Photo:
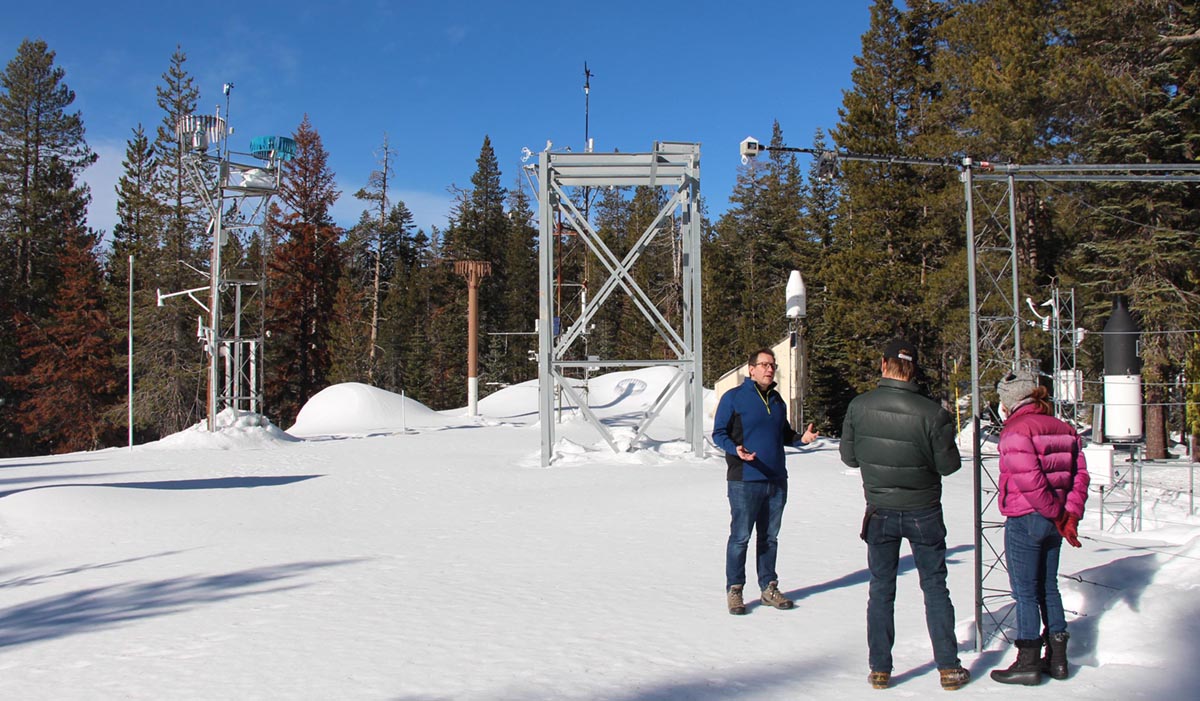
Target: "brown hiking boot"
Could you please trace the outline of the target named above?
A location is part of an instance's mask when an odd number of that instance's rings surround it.
[[[869,673],[868,680],[872,688],[877,689],[887,689],[890,683],[890,672],[886,671],[873,671]]]
[[[727,592],[727,603],[730,615],[746,615],[746,607],[743,600],[743,585],[732,585]]]
[[[778,609],[785,610],[790,609],[794,607],[794,602],[786,598],[778,589],[777,582],[773,581],[768,584],[767,588],[762,591],[761,600],[762,604],[774,607]]]
[[[943,689],[948,691],[957,690],[966,685],[970,680],[970,672],[961,666],[954,668],[947,668],[939,669],[941,685]]]

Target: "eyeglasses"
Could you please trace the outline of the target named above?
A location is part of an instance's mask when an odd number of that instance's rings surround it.
[[[758,362],[753,365],[761,367],[764,369],[773,369],[771,370],[777,369],[778,365],[773,362]]]

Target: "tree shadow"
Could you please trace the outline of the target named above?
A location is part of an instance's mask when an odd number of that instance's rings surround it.
[[[177,577],[149,582],[137,582],[84,589],[48,597],[0,610],[0,648],[110,628],[141,619],[172,614],[201,605],[247,596],[261,595],[302,588],[304,584],[287,582],[313,569],[351,564],[363,559],[352,559],[302,562],[243,570],[217,575]]]
[[[91,478],[106,477],[110,478],[115,475],[124,474],[138,474],[146,471],[125,471],[127,472],[81,473],[54,475],[33,475],[22,477],[0,478],[0,485],[10,485],[57,481],[86,479]]]
[[[95,564],[86,564],[63,569],[46,574],[17,577],[0,582],[0,589],[14,587],[37,585],[56,578],[94,570],[109,569],[136,562],[178,554],[185,551],[179,550],[174,550],[155,554],[128,558],[121,560]]]
[[[289,476],[252,476],[167,480],[140,482],[80,483],[41,485],[25,488],[0,491],[0,498],[27,491],[42,489],[68,487],[98,487],[163,490],[190,490],[213,489],[250,488],[269,486],[279,486],[312,479],[323,475],[291,475]]]
[[[28,462],[22,462],[6,463],[0,460],[0,469],[48,466],[54,466],[75,463],[95,462],[91,459],[73,459],[69,460],[51,460]]]

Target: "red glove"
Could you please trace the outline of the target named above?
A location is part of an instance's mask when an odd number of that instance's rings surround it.
[[[1074,514],[1069,512],[1064,509],[1060,515],[1055,521],[1055,525],[1061,536],[1072,546],[1077,548],[1081,546],[1078,536],[1078,523],[1079,517]]]

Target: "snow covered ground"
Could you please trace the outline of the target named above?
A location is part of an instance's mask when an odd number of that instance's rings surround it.
[[[799,602],[791,612],[753,606],[747,617],[730,617],[723,603],[723,555],[728,523],[723,461],[716,452],[697,460],[682,441],[678,406],[663,415],[631,453],[612,454],[593,428],[567,411],[560,429],[559,460],[549,469],[540,467],[535,383],[508,388],[479,402],[483,417],[440,411],[360,385],[335,386],[314,398],[289,432],[230,414],[217,434],[195,429],[137,448],[0,461],[0,699],[392,699],[405,701],[610,699],[616,701],[903,698],[942,694],[931,658],[916,575],[906,557],[898,596],[895,686],[881,693],[866,685],[866,550],[857,536],[863,506],[859,476],[841,465],[834,439],[789,453],[790,495],[781,538],[781,588]],[[1187,515],[1187,500],[1148,497],[1144,531],[1135,534],[1100,531],[1096,495],[1081,529],[1085,547],[1064,553],[1062,586],[1071,624],[1072,678],[1018,690],[991,682],[986,672],[1011,662],[1012,652],[998,642],[974,652],[972,480],[969,464],[945,483],[951,576],[963,662],[977,678],[954,698],[1191,699],[1200,685],[1200,519]],[[616,425],[647,408],[672,371],[651,369],[594,378],[590,402]]]

